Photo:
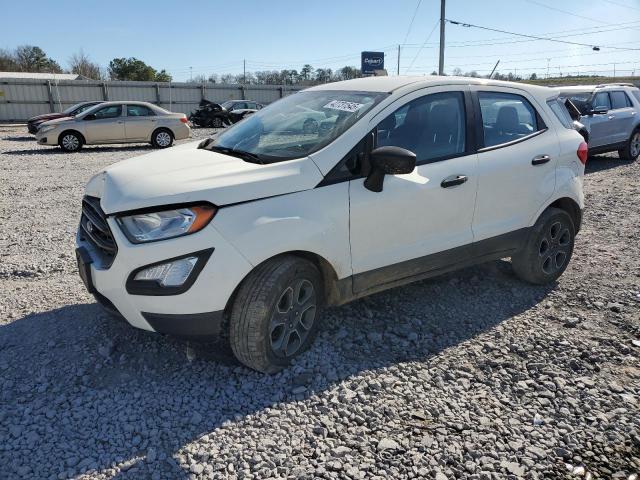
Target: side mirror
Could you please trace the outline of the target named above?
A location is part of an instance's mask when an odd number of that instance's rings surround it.
[[[89,114],[84,117],[84,120],[94,120],[96,119],[96,115],[94,114]]]
[[[415,153],[403,148],[395,146],[383,146],[373,150],[370,155],[371,170],[364,182],[364,186],[369,190],[375,192],[381,192],[383,189],[384,175],[405,174],[411,173],[414,169],[416,164],[416,157]]]

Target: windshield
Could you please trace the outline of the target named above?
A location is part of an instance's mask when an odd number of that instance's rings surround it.
[[[240,152],[248,153],[262,163],[270,163],[303,157],[319,150],[333,141],[348,129],[374,106],[388,95],[388,93],[323,90],[319,91],[305,91],[290,95],[267,106],[217,136],[205,148],[213,150]]]
[[[227,109],[231,108],[234,104],[236,102],[232,101],[229,101],[222,103],[221,106],[222,107],[226,109]]]
[[[62,113],[69,115],[76,115],[87,109],[95,105],[93,104],[78,103],[64,110]],[[80,108],[83,107],[84,105],[84,108]],[[75,111],[78,110],[77,112]]]
[[[565,100],[568,99],[577,107],[581,114],[585,115],[589,113],[591,102],[592,92],[564,92],[559,95]]]

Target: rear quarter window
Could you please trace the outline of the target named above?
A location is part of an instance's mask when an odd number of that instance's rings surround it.
[[[554,114],[565,128],[572,129],[573,125],[572,120],[568,111],[566,107],[563,102],[559,99],[554,99],[552,100],[548,100],[547,103],[553,112]]]

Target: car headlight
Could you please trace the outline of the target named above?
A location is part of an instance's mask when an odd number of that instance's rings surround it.
[[[47,126],[40,126],[38,129],[39,132],[44,133],[45,133],[52,130],[56,128],[56,125],[49,125]]]
[[[217,210],[215,206],[208,204],[202,204],[180,208],[139,213],[117,217],[117,223],[130,242],[137,244],[173,238],[194,233],[204,228],[214,216]]]

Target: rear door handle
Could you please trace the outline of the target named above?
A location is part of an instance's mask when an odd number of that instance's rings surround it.
[[[460,185],[464,183],[468,180],[468,177],[464,175],[454,175],[444,179],[441,183],[441,187],[444,188],[448,188]]]
[[[122,121],[117,121],[118,125],[119,124],[125,123]]]
[[[552,159],[549,155],[540,155],[535,157],[531,160],[531,164],[535,166],[537,165],[541,165],[547,163]]]

